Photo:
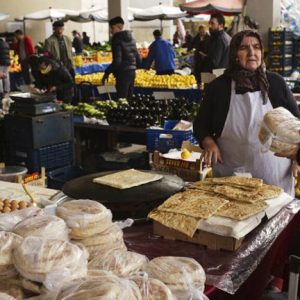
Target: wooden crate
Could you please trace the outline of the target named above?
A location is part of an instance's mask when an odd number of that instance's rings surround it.
[[[216,250],[225,250],[234,251],[238,249],[241,245],[244,239],[242,238],[238,240],[232,237],[226,237],[211,233],[200,230],[197,230],[192,238],[184,234],[173,229],[167,227],[159,223],[160,222],[153,221],[153,233],[161,236],[165,238],[171,240],[179,240],[193,243],[198,244],[205,246],[209,249]]]
[[[161,156],[160,152],[154,150],[153,157],[152,169],[169,173],[174,174],[182,178],[183,180],[191,182],[202,180],[204,180],[207,174],[210,170],[210,168],[203,168],[203,162],[201,158],[195,162],[186,161],[182,159],[172,159],[166,158]],[[182,148],[186,148],[190,151],[202,153],[202,149],[198,146],[192,145],[187,141],[182,142]]]

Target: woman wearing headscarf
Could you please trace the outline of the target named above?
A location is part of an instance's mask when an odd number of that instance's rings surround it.
[[[292,195],[294,194],[292,170],[296,176],[300,168],[297,163],[285,158],[275,156],[269,151],[263,153],[258,137],[261,122],[265,113],[279,106],[284,107],[297,117],[300,115],[296,102],[282,77],[277,74],[266,71],[263,59],[263,43],[260,35],[253,31],[247,30],[238,33],[231,39],[229,65],[224,74],[216,79],[208,85],[205,91],[205,95],[198,114],[194,122],[194,133],[200,144],[205,151],[205,162],[212,163],[214,176],[230,176],[237,172],[249,172],[254,177],[263,179],[265,183],[280,186],[287,192]]]

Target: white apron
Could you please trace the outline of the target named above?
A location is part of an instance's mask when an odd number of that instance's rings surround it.
[[[225,176],[231,176],[235,172],[249,172],[254,177],[263,179],[266,184],[273,184],[281,187],[289,194],[294,196],[294,190],[292,172],[292,164],[290,159],[277,157],[270,151],[262,152],[262,147],[258,138],[260,124],[265,113],[273,109],[272,105],[269,98],[264,106],[262,95],[260,91],[242,94],[235,94],[235,82],[232,81],[230,105],[228,113],[221,136],[216,140],[222,156],[223,163],[218,163],[213,166],[213,175],[218,177]]]

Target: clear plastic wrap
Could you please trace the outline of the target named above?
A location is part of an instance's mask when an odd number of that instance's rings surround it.
[[[261,224],[248,235],[239,249],[235,252],[210,250],[203,246],[191,243],[184,243],[180,241],[173,241],[167,240],[152,234],[152,226],[147,224],[146,225],[134,226],[124,231],[124,237],[128,249],[145,255],[150,258],[166,255],[193,257],[201,264],[205,271],[206,277],[206,284],[217,288],[230,294],[234,294],[255,270],[281,232],[286,228],[300,208],[300,200],[294,200],[271,219]]]
[[[59,293],[56,300],[77,300],[81,299],[96,300],[142,300],[142,297],[138,287],[134,282],[128,279],[118,277],[111,272],[101,271],[97,271],[97,273],[93,275],[81,280],[75,281],[69,285],[65,286]]]
[[[98,252],[94,258],[89,262],[88,267],[90,269],[101,269],[105,270],[110,271],[117,275],[117,276],[124,277],[135,274],[139,271],[144,264],[148,262],[147,257],[138,253],[125,250],[116,249],[104,252]]]
[[[19,210],[13,212],[0,214],[0,230],[8,231],[12,231],[16,224],[28,218],[44,214],[43,210],[37,207],[32,206],[32,207],[27,208]]]
[[[140,290],[142,297],[143,300],[158,300],[156,299],[165,300],[176,300],[173,295],[170,289],[161,281],[157,279],[151,278],[150,279],[147,273],[142,273],[137,276],[134,276],[129,279],[133,280],[136,283]]]
[[[45,285],[47,289],[51,290],[55,289],[65,282],[74,279],[86,276],[87,272],[87,260],[86,253],[77,246],[68,242],[55,239],[46,239],[39,237],[30,236],[25,238],[18,248],[17,246],[13,253],[13,258],[14,264],[19,273],[26,278],[34,281],[41,282]]]
[[[112,222],[112,215],[111,211],[101,204],[95,201],[89,200],[73,200],[64,203],[60,206],[58,206],[56,212],[58,216],[64,219],[70,229],[71,229],[70,236],[73,239],[81,239],[92,236],[96,234],[104,231],[111,226]]]
[[[69,230],[64,220],[58,217],[51,215],[40,215],[42,216],[37,216],[26,219],[20,222],[14,227],[13,232],[23,237],[32,236],[37,236],[46,238],[51,239],[56,239],[68,241],[69,239]]]
[[[15,269],[13,263],[12,254],[14,249],[22,243],[23,238],[13,233],[4,231],[0,231],[0,278],[6,276],[4,277],[9,277],[15,275]]]

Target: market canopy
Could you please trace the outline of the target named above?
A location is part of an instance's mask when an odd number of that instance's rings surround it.
[[[243,9],[243,6],[246,0],[196,0],[198,1],[194,1],[182,4],[179,5],[181,10],[192,14],[195,13],[205,13],[218,11],[219,12],[229,14],[241,13]]]
[[[141,21],[148,21],[157,19],[164,20],[171,20],[183,17],[187,16],[185,15],[187,14],[183,12],[177,7],[160,5],[156,5],[158,6],[155,6],[143,9],[132,9],[136,11],[133,11],[134,20]]]
[[[0,13],[0,21],[2,21],[8,18],[10,15],[5,13]]]
[[[49,8],[47,9],[38,11],[27,14],[21,17],[19,17],[15,19],[16,21],[33,20],[37,20],[56,19],[61,19],[70,16],[78,16],[79,14],[79,12],[73,10],[65,9],[61,9]]]

